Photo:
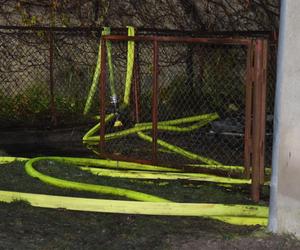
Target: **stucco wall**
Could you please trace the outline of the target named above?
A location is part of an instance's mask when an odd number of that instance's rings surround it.
[[[279,233],[292,233],[300,238],[300,24],[300,1],[287,0],[282,2],[279,54],[278,63],[277,82],[275,112],[275,133],[273,151],[273,172],[271,188],[271,204],[269,229]]]

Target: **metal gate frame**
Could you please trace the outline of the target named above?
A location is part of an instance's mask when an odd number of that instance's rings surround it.
[[[123,160],[142,163],[157,164],[157,154],[158,148],[157,143],[158,127],[158,74],[159,70],[158,61],[158,51],[160,42],[168,43],[184,43],[189,44],[194,43],[228,45],[241,45],[247,47],[247,60],[245,86],[245,119],[244,142],[244,156],[245,178],[251,179],[251,196],[254,202],[258,202],[260,198],[260,188],[264,181],[265,136],[266,96],[267,72],[268,40],[265,38],[251,38],[197,37],[159,36],[145,36],[107,35],[101,37],[101,69],[101,76],[99,80],[100,88],[100,141],[99,145],[100,149],[100,156],[116,160]],[[152,72],[153,76],[152,89],[152,161],[138,159],[107,153],[105,150],[105,124],[106,102],[106,41],[148,41],[153,43],[153,68]],[[135,118],[138,122],[140,113],[139,92],[139,80],[135,72],[132,86],[134,95],[134,108]],[[135,62],[134,67],[134,73],[138,66]]]

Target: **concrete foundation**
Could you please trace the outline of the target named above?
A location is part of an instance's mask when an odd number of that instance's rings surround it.
[[[271,188],[271,197],[269,229],[274,232],[279,233],[291,233],[300,238],[300,14],[300,2],[292,0],[282,0],[280,35],[279,46],[277,79],[274,128],[273,157],[272,163],[273,169]]]

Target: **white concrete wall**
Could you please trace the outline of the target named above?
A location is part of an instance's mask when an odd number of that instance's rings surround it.
[[[277,84],[276,92],[274,137],[273,150],[273,171],[271,189],[271,200],[269,229],[274,232],[281,233],[291,233],[300,238],[300,13],[300,0],[282,0],[281,20],[278,61]]]

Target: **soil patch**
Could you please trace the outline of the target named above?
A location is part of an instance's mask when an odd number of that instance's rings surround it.
[[[300,249],[300,242],[290,236],[276,236],[265,233],[263,229],[257,226],[235,226],[213,220],[201,218],[126,215],[80,212],[38,208],[34,208],[22,202],[17,202],[9,204],[0,203],[0,241],[1,249],[152,249],[257,249]]]

